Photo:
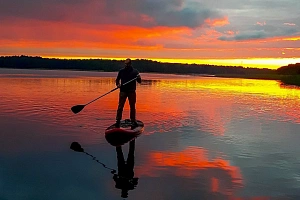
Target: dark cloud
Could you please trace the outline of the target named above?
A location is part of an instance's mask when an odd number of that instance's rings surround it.
[[[219,18],[218,13],[212,11],[208,9],[204,9],[194,10],[190,8],[185,8],[179,11],[171,11],[163,13],[160,13],[160,15],[158,15],[156,19],[157,25],[166,26],[186,26],[194,28],[201,26],[205,24],[205,20],[211,18]]]
[[[255,39],[266,38],[267,36],[267,34],[263,31],[251,31],[251,32],[239,34],[237,34],[233,36],[223,36],[219,37],[219,40],[225,41],[242,40],[248,40]]]
[[[218,31],[224,34],[218,38],[219,40],[226,41],[237,41],[248,40],[259,39],[277,37],[286,36],[290,36],[300,34],[300,30],[299,26],[296,25],[292,26],[288,26],[282,22],[284,21],[282,20],[270,20],[266,21],[262,20],[263,21],[255,21],[254,20],[252,24],[241,24],[237,26],[235,26],[231,24],[230,25],[218,28]]]
[[[161,26],[168,26],[172,27],[183,26],[193,28],[200,27],[205,24],[205,20],[223,18],[222,14],[215,10],[208,7],[201,3],[192,3],[185,0],[116,0],[60,0],[11,0],[0,3],[0,19],[3,20],[10,18],[31,19],[45,21],[59,21],[76,22],[90,24],[110,24],[129,25],[146,27]]]
[[[67,14],[69,13],[68,10],[79,5],[83,4],[87,2],[87,0],[49,0],[43,0],[45,1],[37,0],[9,0],[0,2],[0,19],[2,20],[14,18],[30,19],[46,21],[63,21]]]
[[[259,39],[275,37],[286,36],[290,36],[298,33],[299,35],[300,31],[294,28],[281,29],[277,29],[274,27],[269,27],[263,30],[250,30],[241,32],[236,34],[232,36],[222,36],[218,38],[219,40],[226,41],[237,41],[248,40]]]
[[[263,0],[249,0],[245,1],[237,0],[220,0],[216,1],[206,0],[193,0],[196,1],[205,3],[205,5],[219,9],[225,10],[229,12],[236,12],[244,14],[247,13],[253,16],[253,18],[257,14],[260,16],[265,14],[268,15],[272,14],[273,17],[276,17],[273,11],[277,10],[275,11],[282,13],[286,12],[290,12],[290,14],[294,16],[298,16],[298,12],[300,5],[300,1],[296,0],[267,0],[261,1]],[[249,12],[244,12],[244,11],[248,11]],[[252,13],[255,12],[255,14]]]
[[[183,0],[146,0],[142,1],[138,1],[140,4],[136,4],[135,11],[140,11],[140,14],[145,14],[154,19],[153,25],[162,26],[185,26],[194,28],[201,26],[205,23],[205,20],[211,18],[211,19],[222,18],[221,14],[214,10],[205,6],[204,4],[200,3],[188,3]],[[135,2],[137,0],[132,0]]]
[[[298,12],[300,8],[300,1],[296,0],[268,0],[264,1],[258,0],[250,0],[246,1],[234,0],[221,0],[216,3],[214,1],[202,0],[210,7],[214,5],[217,10],[221,9],[228,17],[230,24],[222,27],[218,27],[215,29],[221,33],[230,32],[235,32],[235,35],[228,35],[224,34],[218,38],[219,40],[230,41],[235,41],[252,40],[256,39],[283,36],[287,36],[296,34],[300,34],[300,30],[299,27],[295,26],[294,27],[285,25],[283,24],[286,23],[297,24],[300,20]]]

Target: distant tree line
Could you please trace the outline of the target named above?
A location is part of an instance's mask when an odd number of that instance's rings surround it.
[[[215,75],[222,74],[275,74],[273,73],[284,75],[300,75],[300,63],[292,64],[278,68],[277,70],[265,69],[251,68],[247,68],[239,66],[222,66],[202,64],[193,64],[171,63],[166,63],[143,59],[133,60],[133,66],[141,72],[171,73],[180,74],[211,74]],[[23,56],[0,56],[0,68],[8,68],[31,69],[58,69],[73,70],[96,71],[104,71],[111,72],[120,70],[123,66],[123,61],[118,60],[102,59],[67,59],[47,58],[27,56],[21,55]]]
[[[300,63],[295,63],[297,64],[289,64],[289,65],[278,68],[277,71],[279,74],[286,75],[300,75]]]
[[[87,71],[91,70],[96,71],[104,71],[111,72],[120,70],[124,66],[123,61],[118,60],[100,59],[67,59],[47,58],[27,56],[4,56],[0,57],[0,68],[8,68],[31,69],[54,69],[77,70],[82,70]],[[133,66],[141,72],[169,73],[178,74],[209,74],[213,75],[224,74],[272,74],[276,73],[276,70],[266,69],[251,68],[247,68],[239,66],[221,66],[201,64],[188,64],[170,63],[166,63],[143,59],[132,60]],[[288,71],[294,71],[292,70],[285,70]],[[297,73],[300,71],[298,69]]]
[[[297,64],[290,64],[286,66],[280,67],[281,68],[277,69],[277,73],[282,75],[282,77],[280,79],[283,84],[292,85],[300,86],[300,63],[295,63]]]
[[[149,72],[175,74],[200,74],[215,75],[220,77],[243,78],[265,79],[272,80],[280,80],[283,84],[300,86],[300,63],[292,64],[278,68],[277,70],[253,68],[247,68],[239,66],[223,66],[200,64],[190,64],[166,63],[143,59],[133,60],[133,66],[141,72]],[[101,59],[67,59],[47,58],[27,56],[21,55],[23,56],[0,56],[0,68],[36,69],[55,69],[91,71],[101,71],[112,72],[120,70],[124,66],[124,62],[119,60]]]

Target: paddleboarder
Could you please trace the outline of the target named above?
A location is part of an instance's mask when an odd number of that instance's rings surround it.
[[[119,99],[116,117],[116,127],[120,127],[120,122],[122,118],[122,117],[123,110],[127,97],[129,102],[130,108],[130,117],[132,124],[134,127],[138,126],[137,122],[136,121],[136,110],[135,106],[136,102],[136,82],[141,83],[141,77],[139,74],[138,70],[132,67],[131,60],[132,59],[128,58],[124,61],[125,67],[120,70],[115,81],[118,88],[120,88]],[[122,86],[122,84],[123,84],[137,77],[136,81],[133,81],[127,84]]]

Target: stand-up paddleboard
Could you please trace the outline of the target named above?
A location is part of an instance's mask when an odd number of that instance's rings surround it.
[[[137,126],[133,128],[133,124],[132,124],[130,119],[124,119],[126,120],[122,120],[120,124],[120,127],[116,127],[116,124],[114,124],[108,127],[105,131],[105,137],[108,142],[109,143],[114,146],[120,146],[132,140],[137,137],[143,132],[144,128],[144,123],[141,121],[137,120]]]

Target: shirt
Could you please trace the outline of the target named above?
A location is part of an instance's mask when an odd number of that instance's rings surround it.
[[[135,78],[136,78],[139,73],[138,70],[137,70],[130,66],[131,67],[121,69],[118,73],[116,80],[116,85],[118,85],[121,79],[121,85]],[[134,92],[136,89],[136,82],[137,80],[137,82],[141,83],[141,79],[140,77],[135,80],[123,86],[121,86],[120,91],[123,92]]]

